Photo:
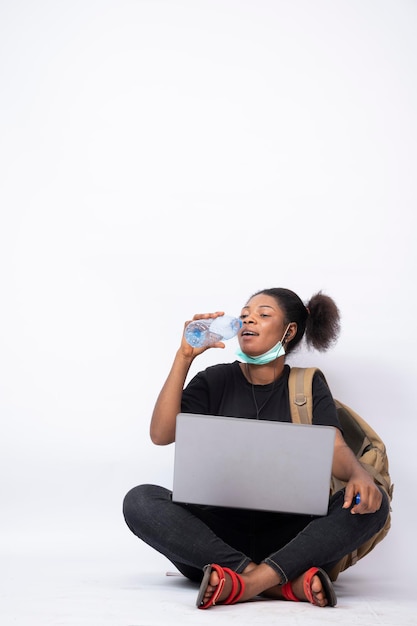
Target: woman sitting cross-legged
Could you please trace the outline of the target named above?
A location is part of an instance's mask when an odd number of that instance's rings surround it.
[[[345,442],[331,393],[322,378],[315,376],[313,380],[313,424],[331,426],[336,429],[332,473],[347,486],[331,496],[327,514],[320,517],[177,503],[172,501],[170,490],[156,485],[141,485],[129,490],[122,505],[126,523],[134,534],[168,558],[183,575],[200,584],[196,605],[201,609],[250,600],[260,596],[278,600],[305,601],[321,607],[336,606],[336,597],[329,574],[339,561],[375,535],[383,527],[389,513],[389,498],[361,465]],[[295,293],[287,289],[273,288],[260,291],[250,297],[241,312],[242,327],[238,334],[238,361],[209,367],[197,374],[185,385],[187,375],[194,359],[208,348],[192,348],[183,337],[169,374],[156,402],[152,417],[150,430],[152,441],[158,445],[171,444],[175,438],[176,417],[178,413],[206,414],[290,422],[288,379],[290,368],[285,362],[285,356],[296,348],[305,336],[308,346],[325,351],[337,338],[340,329],[339,312],[332,298],[318,293],[305,305]],[[196,314],[193,319],[211,319],[224,313]],[[224,343],[218,342],[209,347],[222,348]],[[355,495],[360,493],[360,502],[355,504]]]

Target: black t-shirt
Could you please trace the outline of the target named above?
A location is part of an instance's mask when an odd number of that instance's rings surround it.
[[[256,418],[259,412],[258,419],[286,422],[291,422],[289,401],[288,382],[290,367],[285,364],[283,373],[276,382],[266,385],[253,385],[247,381],[241,370],[239,361],[231,363],[212,366],[196,374],[183,391],[181,407],[181,412],[234,417]],[[326,384],[320,376],[315,375],[313,379],[313,424],[320,425],[329,425],[341,429],[332,395]]]

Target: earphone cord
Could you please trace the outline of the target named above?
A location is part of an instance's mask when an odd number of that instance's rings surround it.
[[[276,378],[275,377],[275,368],[276,364],[274,362],[274,378],[271,390],[268,396],[259,408],[256,399],[254,385],[251,377],[248,363],[246,363],[246,368],[247,376],[251,384],[252,395],[256,411],[256,419],[260,419],[259,418],[260,413],[272,396],[273,392],[275,389]]]

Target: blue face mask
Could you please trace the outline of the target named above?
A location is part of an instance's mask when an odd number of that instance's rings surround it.
[[[285,355],[285,350],[282,343],[282,340],[280,340],[271,349],[264,353],[255,357],[251,357],[243,352],[240,348],[236,350],[236,355],[238,359],[246,363],[258,365],[266,364],[276,359],[281,356]],[[283,336],[284,338],[289,326],[288,326]]]

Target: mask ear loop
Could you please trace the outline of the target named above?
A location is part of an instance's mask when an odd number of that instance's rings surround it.
[[[282,337],[281,342],[281,344],[284,346],[287,342],[288,344],[287,337],[290,332],[290,327],[292,323],[291,321],[287,326]]]

